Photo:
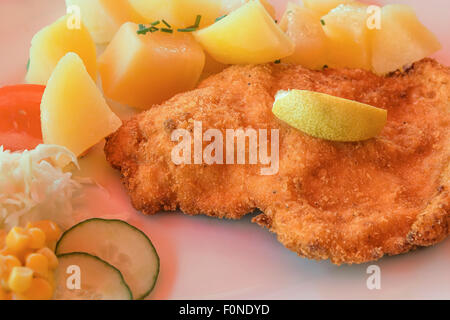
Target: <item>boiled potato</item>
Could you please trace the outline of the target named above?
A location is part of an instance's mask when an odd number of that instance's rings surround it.
[[[176,17],[174,12],[175,4],[175,0],[129,0],[129,2],[132,6],[139,14],[143,16],[150,22],[164,19],[174,27],[184,27],[182,21],[176,21]]]
[[[99,59],[99,69],[105,95],[109,98],[118,102],[138,108],[148,108],[155,104],[160,103],[178,93],[194,88],[198,81],[204,67],[205,57],[203,50],[190,33],[176,32],[172,34],[161,32],[148,33],[144,35],[137,34],[138,25],[131,23],[126,23],[120,29]]]
[[[256,0],[252,0],[211,26],[195,32],[194,35],[208,53],[217,61],[226,64],[256,64],[270,62],[291,55],[294,51],[294,44],[274,21],[260,2]]]
[[[332,10],[326,15],[322,17],[321,21],[325,33],[329,40],[329,63],[331,67],[340,68],[358,68],[371,70],[370,43],[371,30],[367,26],[367,5],[356,4],[340,5]]]
[[[216,19],[237,9],[250,0],[129,0],[134,9],[149,21],[155,21],[163,19],[167,21],[172,27],[179,28],[184,28],[194,25],[197,15],[201,15],[200,29],[215,23]],[[275,18],[275,10],[267,0],[260,0],[263,5],[270,14]]]
[[[80,28],[69,28],[71,16],[67,15],[59,19],[51,25],[44,28],[35,35],[31,41],[30,60],[28,71],[26,77],[26,82],[34,84],[40,84],[45,85],[58,62],[66,53],[71,52],[77,53],[83,61],[89,74],[93,79],[97,79],[96,49],[94,41],[83,23],[80,23]]]
[[[44,143],[64,146],[78,156],[110,134],[117,130],[122,124],[121,120],[111,111],[101,93],[87,71],[80,57],[74,53],[68,53],[58,63],[47,84],[41,103],[41,123]]]
[[[322,16],[326,14],[333,9],[342,4],[349,4],[353,2],[355,2],[355,0],[303,0],[304,6],[309,9],[314,10],[318,15]]]
[[[372,64],[374,72],[380,74],[384,74],[401,68],[406,65],[421,59],[441,49],[441,45],[435,36],[423,25],[419,21],[412,8],[406,5],[388,5],[382,8],[381,17],[381,29],[373,31],[372,54]]]
[[[81,19],[91,34],[95,42],[99,44],[108,43],[123,23],[130,21],[137,23],[144,23],[148,21],[142,16],[138,14],[130,4],[128,0],[66,0],[66,4],[68,8],[73,5],[80,7]]]
[[[197,15],[201,15],[200,27],[208,26],[213,23],[218,17],[222,15],[221,6],[221,0],[130,0],[131,5],[150,22],[165,19],[172,27],[179,28],[188,27],[194,25],[196,20]]]
[[[219,0],[171,0],[175,3],[173,7],[174,14],[176,21],[180,21],[180,25],[183,27],[188,27],[194,25],[197,15],[201,15],[200,28],[205,27],[213,24],[218,17],[221,16],[221,4]]]
[[[223,14],[228,14],[237,9],[246,3],[250,1],[251,0],[222,0],[222,8]],[[260,0],[261,3],[265,8],[270,15],[275,19],[276,13],[276,11],[274,7],[270,4],[268,0]]]
[[[287,7],[286,12],[280,22],[280,26],[282,29],[295,44],[295,50],[293,54],[283,59],[283,62],[298,64],[311,69],[321,69],[328,64],[327,57],[328,46],[327,45],[327,38],[322,28],[319,15],[314,11],[290,2]]]

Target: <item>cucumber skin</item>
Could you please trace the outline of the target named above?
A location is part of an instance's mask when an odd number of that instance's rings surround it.
[[[157,266],[152,287],[149,288],[149,290],[139,297],[135,298],[137,300],[144,300],[153,290],[156,285],[160,270],[160,259],[158,254],[152,242],[149,238],[143,231],[123,220],[117,219],[92,218],[89,218],[78,223],[68,229],[64,232],[56,243],[55,252],[58,256],[58,249],[61,242],[65,236],[67,234],[74,229],[80,225],[94,221],[109,222],[118,222],[123,223],[127,225],[136,231],[142,234],[149,243],[156,257],[157,262]],[[105,260],[98,258],[103,261]],[[91,255],[95,257],[95,255]],[[117,269],[116,267],[113,268]]]
[[[123,284],[126,288],[129,294],[129,300],[133,300],[133,297],[132,292],[129,287],[124,278],[120,270],[119,270],[114,266],[98,257],[94,255],[88,253],[82,252],[69,252],[71,253],[66,253],[57,255],[58,259],[66,257],[75,256],[84,256],[91,257],[97,260],[107,266],[115,270],[120,276],[121,280]]]

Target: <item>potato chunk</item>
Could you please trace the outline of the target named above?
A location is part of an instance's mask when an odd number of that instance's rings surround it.
[[[149,21],[147,22],[152,22],[158,20],[164,19],[168,22],[175,27],[180,27],[179,22],[175,21],[174,11],[174,0],[129,0],[129,2],[134,9],[141,15],[145,17]]]
[[[195,22],[197,15],[202,15],[200,26],[203,27],[214,23],[215,19],[222,15],[222,11],[221,0],[129,0],[134,9],[148,20],[148,22],[164,19],[173,27],[182,28],[192,26]]]
[[[127,22],[144,23],[148,21],[145,18],[137,13],[127,0],[66,0],[66,4],[68,8],[75,5],[79,7],[81,11],[81,18],[87,29],[88,29],[96,43],[101,44],[108,43],[123,23]]]
[[[314,11],[289,2],[286,11],[280,23],[282,29],[295,44],[295,52],[290,56],[283,59],[283,62],[298,64],[311,69],[321,69],[328,64],[327,57],[327,38],[322,28],[319,15]]]
[[[303,0],[303,1],[305,7],[314,11],[319,15],[322,16],[326,14],[333,9],[342,4],[349,4],[353,2],[355,2],[355,0]]]
[[[370,41],[371,31],[367,26],[367,5],[356,4],[340,5],[336,8],[330,11],[327,15],[323,16],[321,22],[323,25],[323,29],[329,40],[329,63],[331,67],[340,68],[358,68],[371,70],[371,58]]]
[[[44,143],[64,146],[78,156],[110,134],[117,130],[122,124],[121,120],[111,111],[101,93],[89,75],[79,56],[74,53],[68,53],[59,62],[49,80],[41,102],[41,123]]]
[[[228,14],[237,9],[246,3],[247,3],[251,0],[221,0],[222,2],[222,8],[223,14]],[[268,0],[260,0],[261,3],[269,14],[275,19],[276,13],[276,11],[274,7],[270,4]]]
[[[176,24],[178,20],[178,24],[183,27],[187,27],[193,25],[195,22],[197,14],[201,16],[200,28],[205,27],[213,24],[218,17],[221,16],[221,5],[220,1],[216,0],[172,0],[174,3],[173,10]]]
[[[401,68],[404,66],[419,60],[441,49],[441,45],[435,36],[423,25],[419,21],[412,8],[406,5],[388,5],[382,8],[381,15],[381,29],[373,31],[372,56],[372,64],[374,72],[380,74],[384,74]]]
[[[226,64],[255,64],[272,62],[278,59],[283,58],[292,54],[294,50],[294,44],[274,21],[260,2],[252,0],[211,26],[193,33],[196,38],[213,58],[219,62]]]
[[[120,103],[134,107],[144,109],[160,103],[178,93],[195,88],[203,69],[205,62],[205,56],[201,47],[195,40],[191,34],[176,32],[172,34],[161,32],[148,33],[144,35],[137,34],[138,26],[133,23],[126,23],[120,29],[99,59],[99,68],[105,96]]]
[[[178,28],[185,28],[193,25],[198,14],[202,16],[200,25],[201,29],[214,23],[216,19],[237,9],[246,3],[251,0],[129,0],[134,9],[147,19],[149,22],[164,19],[172,26]],[[260,0],[263,5],[272,17],[275,17],[275,8],[266,0]]]
[[[70,20],[72,16],[68,15],[59,19],[55,22],[39,31],[33,38],[31,42],[29,68],[26,77],[26,82],[34,84],[38,84],[45,85],[58,62],[63,56],[69,52],[74,52],[80,56],[86,68],[92,79],[96,80],[97,76],[96,55],[96,50],[94,41],[82,22],[79,29],[73,27]]]

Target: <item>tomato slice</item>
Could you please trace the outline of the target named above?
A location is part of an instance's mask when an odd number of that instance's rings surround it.
[[[35,148],[38,144],[42,143],[42,139],[40,115],[40,103],[46,86],[38,85],[15,85],[13,86],[7,86],[0,88],[0,143],[4,148],[12,151],[27,150]]]

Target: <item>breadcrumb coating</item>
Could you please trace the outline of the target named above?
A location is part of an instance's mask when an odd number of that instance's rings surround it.
[[[121,172],[123,181],[135,208],[147,214],[179,209],[189,215],[205,214],[214,217],[237,219],[257,209],[262,211],[253,221],[275,233],[283,244],[303,257],[320,260],[329,259],[336,264],[365,262],[378,259],[385,255],[401,254],[420,246],[429,246],[443,240],[449,235],[450,215],[449,195],[450,159],[450,69],[431,59],[425,59],[416,63],[408,70],[380,77],[363,70],[333,70],[313,71],[297,66],[278,64],[234,66],[203,81],[197,89],[177,96],[134,117],[108,139],[105,149],[108,161]],[[299,89],[316,91],[358,101],[388,110],[388,121],[380,136],[370,140],[354,143],[332,142],[310,137],[275,118],[271,110],[275,95],[278,90]],[[240,128],[279,129],[280,142],[280,161],[278,175],[263,176],[258,173],[262,165],[175,165],[171,160],[171,150],[177,143],[171,141],[171,132],[178,128],[193,130],[193,121],[202,121],[203,129],[236,129]]]

